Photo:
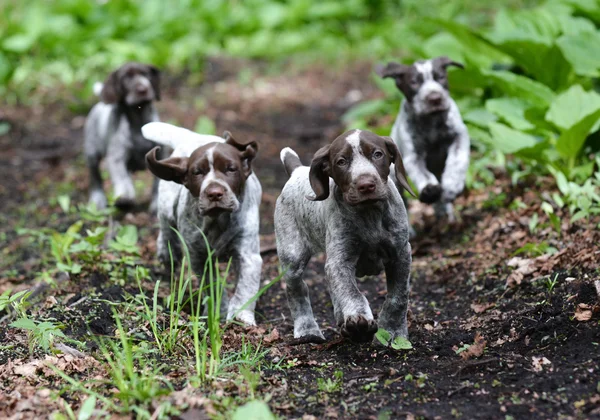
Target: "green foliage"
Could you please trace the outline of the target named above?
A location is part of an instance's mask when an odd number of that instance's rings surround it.
[[[20,318],[26,318],[26,310],[29,305],[27,300],[32,293],[28,290],[24,290],[16,293],[11,296],[11,291],[7,289],[0,297],[0,312],[7,308],[12,308],[15,312]]]
[[[67,338],[61,330],[62,326],[53,323],[48,321],[37,322],[29,318],[24,317],[18,319],[10,324],[11,327],[26,330],[28,335],[29,349],[30,354],[33,353],[36,346],[40,346],[45,352],[49,352],[56,337],[61,338],[66,340]]]
[[[423,38],[420,46],[412,47],[406,61],[432,56],[446,55],[467,65],[465,70],[453,70],[449,72],[451,90],[461,109],[475,147],[512,155],[538,172],[548,168],[559,184],[574,182],[568,189],[562,188],[560,193],[578,196],[579,204],[565,196],[575,210],[572,221],[600,211],[593,190],[597,178],[583,184],[580,175],[582,166],[589,169],[587,157],[590,152],[598,152],[588,138],[600,128],[600,95],[595,91],[593,79],[600,75],[600,31],[596,28],[600,22],[600,3],[588,2],[584,9],[573,2],[556,0],[535,7],[516,10],[500,9],[490,27],[480,29],[453,19],[438,18],[426,21],[439,30],[432,35],[427,25],[415,25],[410,27]],[[385,85],[386,98],[359,104],[348,111],[344,119],[349,126],[367,127],[375,120],[374,116],[395,113],[398,106],[398,95],[391,80],[378,83]],[[478,164],[477,173],[470,172],[469,186],[485,185],[477,181],[478,173],[485,173],[486,168]],[[377,127],[376,131],[388,134],[390,127]]]
[[[234,420],[246,420],[250,419],[263,420],[274,420],[276,417],[272,413],[268,406],[264,401],[255,400],[247,403],[242,406],[238,407],[233,414],[231,418]]]
[[[408,339],[403,337],[398,336],[393,340],[391,340],[391,333],[384,329],[380,328],[377,332],[375,336],[376,338],[382,345],[391,347],[395,350],[409,350],[413,348],[412,345]]]
[[[317,386],[319,391],[329,393],[337,392],[342,390],[343,382],[343,371],[339,370],[336,370],[333,375],[333,378],[317,378]]]

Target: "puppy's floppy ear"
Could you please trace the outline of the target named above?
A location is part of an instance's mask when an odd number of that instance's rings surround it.
[[[155,98],[157,101],[161,99],[160,90],[160,70],[156,67],[152,65],[146,65],[148,69],[150,76],[150,82],[155,94]]]
[[[122,100],[124,95],[120,78],[120,68],[110,73],[110,74],[105,81],[100,95],[101,100],[105,103],[110,104],[116,103]]]
[[[306,198],[312,201],[321,201],[327,199],[329,195],[329,159],[330,145],[327,145],[317,151],[314,156],[310,166],[309,179],[311,187],[315,193],[314,197],[307,196]]]
[[[452,60],[446,56],[442,56],[434,59],[433,60],[434,64],[444,69],[445,69],[450,66],[455,66],[461,69],[464,69],[464,65],[461,63]]]
[[[397,78],[402,76],[409,70],[410,66],[409,66],[394,62],[390,62],[386,65],[378,65],[375,69],[375,71],[380,77],[385,78],[391,77],[392,78]]]
[[[160,147],[156,147],[146,154],[146,160],[148,167],[153,174],[159,178],[164,180],[171,181],[181,184],[185,184],[188,166],[188,158],[184,157],[173,157],[158,161],[156,154]]]
[[[416,197],[409,184],[406,176],[406,172],[403,163],[401,154],[397,146],[393,140],[389,137],[382,137],[385,139],[385,143],[390,159],[390,161],[394,163],[395,167],[395,174],[397,182],[410,194],[414,197]]]
[[[252,173],[252,169],[251,164],[253,160],[256,156],[258,150],[258,146],[257,142],[251,142],[244,144],[237,142],[229,131],[225,131],[222,137],[226,140],[225,143],[230,145],[234,147],[240,151],[240,154],[243,165],[243,172],[246,178]]]

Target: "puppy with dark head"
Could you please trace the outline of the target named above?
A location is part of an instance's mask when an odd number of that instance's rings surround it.
[[[171,267],[169,247],[177,262],[181,257],[180,241],[173,229],[179,230],[189,250],[192,268],[199,276],[203,272],[208,253],[205,240],[221,261],[231,258],[237,281],[235,293],[229,303],[225,292],[221,308],[227,315],[227,320],[234,317],[250,325],[255,325],[254,308],[255,302],[240,310],[258,292],[262,265],[259,243],[259,208],[262,192],[258,179],[252,170],[252,163],[256,155],[258,147],[256,142],[240,143],[227,131],[223,137],[197,134],[165,123],[149,123],[142,130],[146,138],[174,149],[172,156],[161,160],[157,157],[160,147],[153,148],[146,156],[148,167],[155,176],[160,179],[157,206],[160,230],[157,242],[158,258]]]
[[[281,159],[290,177],[277,201],[274,220],[278,255],[283,268],[286,291],[294,322],[294,337],[300,340],[317,342],[325,340],[314,318],[308,294],[308,288],[302,278],[304,270],[312,255],[324,251],[327,255],[325,270],[336,321],[343,335],[355,341],[370,341],[379,327],[385,329],[394,336],[407,337],[406,317],[411,259],[407,218],[403,201],[390,176],[392,170],[397,183],[410,192],[401,155],[395,143],[388,137],[381,137],[366,131],[352,130],[343,134],[316,153],[310,167],[303,166],[295,152],[288,148],[282,150]],[[379,274],[382,270],[386,272],[388,295],[376,323],[367,300],[357,287],[356,277]]]
[[[463,68],[463,65],[446,57],[440,57],[429,60],[418,61],[410,66],[391,62],[376,71],[382,78],[392,78],[405,97],[391,134],[403,154],[408,175],[418,189],[420,201],[434,205],[438,216],[446,215],[451,222],[455,218],[452,203],[463,190],[469,162],[470,141],[468,133],[456,104],[449,94],[448,86],[447,69],[452,66]]]
[[[106,158],[106,164],[113,186],[117,207],[128,207],[134,204],[135,198],[134,186],[130,175],[133,171],[145,169],[145,155],[155,144],[145,139],[141,132],[141,128],[144,124],[158,120],[158,115],[152,102],[160,100],[160,72],[155,66],[130,62],[111,73],[103,84],[97,84],[94,89],[102,101],[93,107],[86,121],[84,150],[90,174],[90,202],[100,209],[106,207],[107,201],[103,188],[100,167],[101,161]],[[151,209],[155,211],[158,180],[154,183]]]

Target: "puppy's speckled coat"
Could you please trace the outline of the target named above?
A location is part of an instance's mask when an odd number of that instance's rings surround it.
[[[411,258],[406,211],[400,194],[393,182],[388,182],[391,164],[395,162],[395,177],[408,188],[400,153],[390,137],[380,137],[370,132],[354,130],[340,135],[332,144],[321,149],[316,153],[310,168],[302,166],[295,152],[288,148],[281,151],[281,158],[290,177],[277,201],[275,212],[275,232],[280,263],[285,270],[286,291],[294,322],[294,337],[306,341],[320,342],[324,338],[314,318],[309,298],[308,287],[302,278],[305,267],[313,254],[324,251],[327,255],[325,267],[327,284],[333,304],[335,318],[343,334],[356,341],[370,341],[378,327],[388,330],[394,336],[408,337],[406,318],[408,301]],[[356,277],[380,273],[382,269],[386,271],[388,294],[376,324],[368,302],[357,286]]]

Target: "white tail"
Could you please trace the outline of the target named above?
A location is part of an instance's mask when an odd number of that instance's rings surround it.
[[[103,87],[103,83],[101,82],[95,82],[93,86],[93,92],[96,96],[100,97],[102,92]]]
[[[216,142],[222,143],[226,140],[220,137],[212,135],[199,134],[189,130],[166,123],[160,122],[152,122],[142,126],[142,133],[145,138],[161,145],[167,146],[174,149],[173,155],[182,156],[188,156],[196,149],[209,143]]]

